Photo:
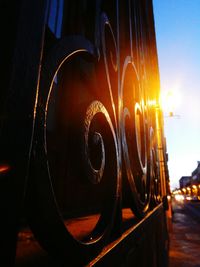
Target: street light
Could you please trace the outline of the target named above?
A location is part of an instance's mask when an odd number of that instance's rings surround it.
[[[161,105],[163,110],[164,116],[164,118],[180,118],[180,115],[175,114],[174,111],[179,104],[180,102],[180,95],[177,90],[170,90],[162,94],[161,97]],[[168,115],[165,115],[166,114]]]

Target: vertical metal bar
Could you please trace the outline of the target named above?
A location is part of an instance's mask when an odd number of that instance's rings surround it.
[[[158,149],[159,161],[160,169],[161,187],[161,191],[162,197],[166,196],[166,186],[165,169],[165,160],[164,156],[163,139],[163,128],[162,130],[163,124],[161,111],[159,106],[157,106],[155,111],[156,119],[156,129],[157,137]]]

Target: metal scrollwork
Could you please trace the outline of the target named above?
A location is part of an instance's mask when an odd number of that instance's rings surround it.
[[[30,180],[28,195],[28,204],[32,207],[29,216],[33,230],[41,243],[47,250],[51,250],[54,243],[59,245],[54,252],[59,253],[65,249],[69,251],[69,247],[74,258],[74,251],[80,250],[81,257],[77,259],[77,264],[81,264],[92,255],[91,250],[95,253],[104,245],[113,224],[120,193],[119,179],[120,175],[118,143],[115,131],[109,114],[102,102],[96,99],[98,93],[96,85],[95,58],[91,44],[83,39],[79,48],[80,38],[74,39],[64,40],[65,46],[70,48],[69,53],[63,46],[63,42],[54,49],[44,65],[41,80],[42,89],[39,95],[36,116],[35,131],[33,151],[33,164],[31,168],[36,164],[34,175]],[[45,224],[47,218],[52,218],[45,230],[41,232],[41,224]],[[43,198],[44,189],[49,198]],[[74,217],[79,219],[74,221]],[[33,195],[36,190],[37,194]],[[41,210],[45,206],[45,210]]]
[[[147,145],[148,140],[147,137],[147,128],[145,114],[143,104],[143,98],[142,98],[138,75],[135,67],[130,57],[127,57],[124,64],[122,76],[121,91],[121,95],[123,103],[123,112],[122,116],[123,120],[122,127],[122,136],[123,152],[125,161],[125,165],[130,186],[132,192],[133,204],[132,208],[138,216],[143,216],[148,207],[149,198],[150,178],[147,173],[147,156],[148,158]]]
[[[116,111],[118,110],[118,91],[117,78],[118,72],[117,74],[118,68],[118,54],[116,41],[112,28],[106,15],[103,13],[101,17],[101,29],[102,49],[102,53],[104,62],[104,66],[106,73],[107,85],[109,90],[110,98],[110,102],[113,110],[115,123],[117,125]]]
[[[147,102],[148,96],[140,69],[135,68],[141,63],[134,58],[133,45],[133,35],[135,19],[131,17],[130,1],[126,1],[130,9],[128,13],[129,29],[123,28],[130,33],[128,54],[122,57],[120,33],[119,10],[119,1],[115,2],[116,11],[109,7],[108,3],[103,1],[96,1],[99,7],[95,29],[99,34],[94,33],[95,38],[100,38],[93,43],[86,36],[81,24],[80,33],[61,37],[53,41],[50,49],[45,50],[36,105],[35,124],[30,172],[29,186],[27,192],[28,213],[31,226],[42,246],[65,259],[65,254],[78,265],[82,265],[97,254],[110,239],[113,230],[120,227],[115,224],[122,221],[121,210],[123,206],[122,195],[121,180],[127,178],[130,191],[130,207],[137,218],[141,218],[148,212],[150,200],[155,207],[159,201],[159,180],[155,136],[153,128],[155,124],[149,114]],[[113,17],[116,21],[116,29],[113,29]],[[112,16],[112,24],[109,18],[108,9]],[[86,0],[83,6],[87,15]]]
[[[161,194],[161,190],[160,171],[158,153],[158,148],[156,140],[155,132],[151,126],[150,131],[150,156],[149,165],[151,181],[151,204],[154,206],[160,203],[162,199]]]

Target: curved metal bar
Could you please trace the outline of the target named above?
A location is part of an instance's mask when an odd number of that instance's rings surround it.
[[[123,102],[122,117],[122,142],[123,152],[128,180],[131,188],[133,201],[133,211],[139,216],[143,216],[147,211],[149,206],[150,192],[150,184],[149,180],[150,178],[147,173],[147,162],[148,154],[147,141],[148,139],[147,134],[148,130],[146,124],[146,120],[144,111],[144,102],[142,98],[140,91],[139,81],[136,69],[132,60],[130,56],[127,56],[125,60],[122,72],[121,91],[121,98]]]
[[[106,109],[101,102],[97,101],[90,102],[90,97],[84,105],[80,115],[83,120],[80,125],[81,129],[80,134],[80,147],[84,152],[79,151],[80,154],[79,159],[83,161],[83,166],[82,170],[87,173],[87,176],[92,184],[97,186],[102,184],[105,186],[106,179],[108,179],[108,191],[103,198],[110,203],[102,203],[102,214],[98,217],[97,222],[92,231],[87,236],[80,240],[73,236],[73,232],[71,232],[65,226],[54,189],[54,185],[52,179],[51,167],[48,158],[49,153],[47,136],[48,116],[48,111],[50,103],[50,99],[54,89],[54,84],[62,67],[72,59],[81,55],[86,55],[95,62],[94,49],[90,42],[81,37],[74,37],[62,39],[52,50],[49,57],[45,61],[41,76],[41,82],[39,94],[34,135],[34,143],[32,153],[32,157],[31,170],[35,169],[29,182],[28,194],[27,198],[28,208],[31,207],[31,214],[29,216],[33,230],[36,236],[44,248],[55,253],[64,255],[66,250],[70,251],[71,255],[67,254],[68,257],[74,257],[74,254],[80,253],[80,257],[77,261],[83,262],[102,248],[110,233],[114,219],[120,195],[119,188],[120,169],[117,137],[109,115]],[[94,131],[93,135],[94,141],[100,144],[100,149],[98,150],[100,161],[100,165],[93,166],[93,161],[91,157],[91,147],[89,143],[91,132],[91,126],[94,120],[98,119],[98,114],[103,115],[106,131],[103,136],[107,138],[108,130],[109,132],[109,138],[104,145],[104,140],[99,131]],[[51,220],[47,228],[47,217]],[[109,143],[112,153],[108,149]],[[114,160],[111,168],[111,159]],[[110,174],[104,174],[111,170]],[[99,146],[94,143],[93,146]],[[111,147],[111,140],[112,142],[112,150]],[[54,244],[57,244],[56,249]],[[44,199],[43,194],[46,196]]]
[[[118,123],[116,116],[116,109],[118,106],[117,100],[118,100],[116,96],[114,100],[113,94],[113,90],[115,89],[116,90],[117,88],[113,88],[111,80],[112,78],[110,74],[111,69],[110,71],[108,64],[109,60],[111,63],[111,68],[112,66],[114,72],[117,73],[118,69],[118,64],[117,66],[118,60],[118,55],[117,46],[114,34],[111,26],[109,22],[108,18],[105,13],[102,13],[101,18],[101,32],[102,50],[103,56],[105,69],[106,73],[106,77],[110,95],[112,108],[113,110],[115,123],[117,127]],[[114,51],[110,50],[108,51],[108,48],[110,48],[106,42],[106,30],[110,31],[109,32],[109,35],[111,39],[112,44],[112,48],[114,48]],[[118,95],[118,91],[114,94]],[[107,54],[107,53],[109,52],[109,58]]]

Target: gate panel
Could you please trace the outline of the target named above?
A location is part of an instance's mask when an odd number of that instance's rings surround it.
[[[159,106],[159,80],[152,5],[151,1],[123,0],[84,0],[78,1],[51,0],[47,1],[34,1],[29,7],[25,0],[20,3],[18,17],[19,28],[16,33],[16,40],[13,46],[13,56],[11,78],[5,110],[7,115],[1,128],[2,162],[12,170],[8,175],[10,182],[13,178],[15,187],[10,191],[9,184],[3,184],[2,200],[8,192],[12,203],[17,199],[15,208],[7,202],[7,207],[14,216],[12,230],[12,251],[15,251],[17,227],[24,219],[42,248],[55,259],[71,266],[81,266],[89,264],[104,266],[110,261],[117,266],[164,266],[166,260],[161,252],[166,253],[167,232],[165,222],[165,213],[162,203],[166,198],[167,167],[164,140],[162,113]],[[3,97],[8,93],[4,90]],[[7,221],[13,220],[8,216]]]

